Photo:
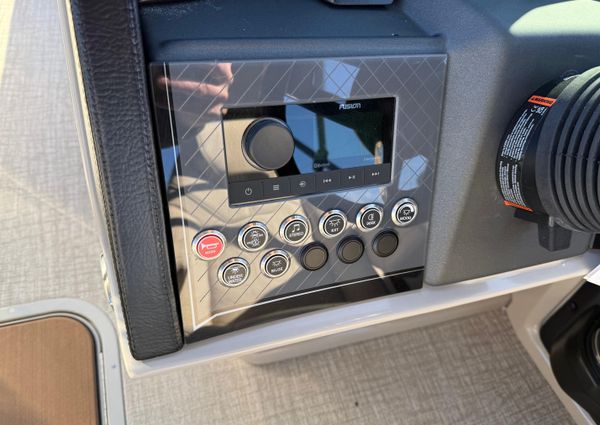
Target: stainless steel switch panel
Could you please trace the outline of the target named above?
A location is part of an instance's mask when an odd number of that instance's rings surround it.
[[[366,279],[423,267],[444,88],[446,55],[413,55],[396,57],[328,58],[294,60],[151,64],[151,75],[161,148],[185,333],[190,341],[200,329],[223,327],[249,313],[253,306],[268,304],[283,298],[288,303],[327,288],[361,282]],[[236,147],[237,143],[225,143],[224,137],[244,137],[225,130],[223,118],[228,109],[281,105],[308,105],[321,102],[340,102],[340,109],[352,109],[352,100],[391,98],[395,100],[391,170],[375,165],[340,173],[340,185],[344,178],[373,185],[357,188],[347,187],[325,193],[314,193],[319,174],[291,177],[278,187],[278,178],[268,180],[275,185],[266,190],[284,190],[301,196],[263,202],[265,187],[259,184],[244,188],[253,203],[235,207],[228,198],[228,146]],[[192,243],[196,235],[207,230],[219,232],[224,238],[224,252],[213,260],[202,260],[194,251]],[[287,217],[300,215],[308,221],[309,235],[298,244],[288,243],[280,234],[280,227]],[[383,214],[376,231],[364,232],[359,229],[355,220],[359,211],[368,203],[382,206]],[[318,241],[329,253],[325,265],[313,271],[301,266],[301,254],[307,245]],[[365,248],[364,254],[355,263],[345,264],[336,253],[339,242],[350,236],[360,238]],[[289,253],[289,263],[284,273],[272,278],[261,269],[261,260],[274,249]],[[342,232],[334,237],[325,237],[320,230],[319,220],[329,210],[340,210],[348,220]],[[393,206],[402,198],[410,198],[418,207],[419,214],[406,226],[397,226],[392,215]],[[265,225],[264,242],[256,241],[257,251],[244,248],[238,242],[241,229],[255,221]],[[223,262],[241,257],[248,265],[247,275],[229,287],[223,284]],[[391,229],[398,235],[398,248],[390,255],[382,258],[373,251],[373,240],[382,231]],[[392,174],[380,180],[382,172]],[[271,171],[260,170],[267,177]]]

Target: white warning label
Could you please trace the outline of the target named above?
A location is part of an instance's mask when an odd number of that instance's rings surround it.
[[[543,117],[555,101],[554,99],[537,96],[532,96],[527,103],[522,109],[521,113],[514,123],[511,129],[505,137],[502,144],[497,173],[500,189],[507,205],[531,211],[524,199],[520,182],[523,169],[523,160],[533,134],[541,122]]]

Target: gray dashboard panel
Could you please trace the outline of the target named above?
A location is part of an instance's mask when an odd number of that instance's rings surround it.
[[[600,3],[591,1],[559,2],[542,0],[530,1],[511,0],[499,2],[483,0],[404,0],[402,6],[405,12],[430,34],[442,34],[446,39],[449,58],[446,93],[427,258],[425,281],[430,284],[445,284],[493,274],[578,255],[590,248],[591,236],[575,232],[569,249],[550,252],[539,246],[537,225],[513,218],[514,209],[503,206],[497,189],[493,170],[499,142],[514,113],[533,91],[542,85],[569,71],[583,71],[600,64]]]
[[[493,165],[499,141],[514,112],[530,93],[544,83],[570,70],[585,70],[600,63],[600,51],[597,47],[600,39],[600,3],[591,1],[565,2],[542,0],[529,1],[511,0],[496,2],[485,0],[403,0],[383,9],[332,9],[317,1],[293,2],[283,6],[279,2],[265,0],[265,9],[249,7],[237,10],[232,2],[224,1],[220,10],[211,10],[207,5],[183,3],[166,12],[151,4],[142,8],[142,25],[146,34],[146,50],[151,60],[208,60],[222,57],[243,59],[262,58],[299,58],[320,56],[381,55],[439,52],[448,52],[448,71],[434,204],[425,279],[427,283],[436,285],[461,281],[578,255],[588,249],[591,238],[584,234],[575,234],[569,250],[549,252],[538,246],[537,225],[513,219],[513,210],[502,205],[495,183]],[[221,22],[232,23],[217,31],[212,29]],[[334,25],[323,27],[321,19],[330,20]],[[282,25],[264,25],[266,19]],[[362,22],[357,30],[355,22]]]
[[[218,325],[220,316],[245,309],[268,298],[285,296],[330,285],[422,267],[424,263],[438,136],[438,125],[441,113],[446,59],[445,55],[410,56],[233,62],[171,63],[152,66],[156,106],[171,108],[173,140],[162,141],[173,240],[179,280],[184,327],[188,335],[201,326]],[[384,186],[355,189],[236,208],[230,207],[228,201],[222,121],[219,112],[223,108],[303,102],[314,102],[395,96],[397,105],[392,170],[392,183]],[[302,247],[287,246],[278,236],[279,223],[292,214],[302,214],[310,220],[312,233],[303,245],[315,240],[322,242],[330,251],[330,260],[324,268],[311,273],[300,266],[297,257]],[[367,248],[366,253],[358,262],[347,266],[335,257],[335,245],[341,238],[323,239],[317,229],[318,218],[333,207],[343,210],[349,218],[349,226],[343,236],[359,235]],[[353,219],[361,206],[373,202],[383,205],[385,214],[382,229],[395,228],[401,245],[391,257],[379,258],[369,248],[378,231],[363,233],[357,229]],[[216,229],[223,233],[228,242],[224,254],[215,261],[208,262],[198,259],[189,247],[195,234],[205,229]],[[217,269],[225,259],[241,256],[250,263],[250,280],[237,288],[227,288],[217,282]],[[267,246],[259,252],[245,252],[235,243],[239,229],[250,221],[260,221],[267,225],[271,238]],[[262,256],[270,249],[287,249],[292,256],[291,268],[283,278],[271,279],[262,274],[259,267]],[[408,196],[419,204],[419,213],[414,223],[406,227],[396,228],[391,221],[391,210],[395,201]],[[203,83],[224,67],[232,69],[233,77],[231,85],[211,94],[206,92]],[[189,83],[192,90],[178,90]],[[178,169],[172,170],[176,159]]]

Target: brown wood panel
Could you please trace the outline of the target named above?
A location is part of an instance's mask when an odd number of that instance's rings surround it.
[[[0,424],[21,425],[99,425],[96,371],[96,358],[94,339],[87,327],[78,321],[67,317],[51,317],[0,327]]]

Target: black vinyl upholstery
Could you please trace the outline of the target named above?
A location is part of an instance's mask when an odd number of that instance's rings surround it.
[[[137,6],[136,0],[73,0],[71,5],[80,64],[93,135],[93,145],[90,150],[94,153],[103,205],[118,281],[131,352],[135,359],[145,359],[177,351],[183,343],[169,258],[162,197],[157,168],[157,154],[154,146]]]

